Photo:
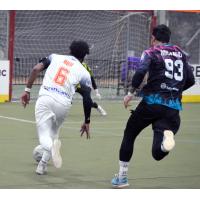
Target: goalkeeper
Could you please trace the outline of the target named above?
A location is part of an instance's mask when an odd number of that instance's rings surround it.
[[[92,105],[91,104],[92,108],[98,109],[97,110],[102,116],[106,116],[107,114],[105,110],[99,105],[95,102],[93,102],[91,98],[90,91],[88,91],[88,88],[83,87],[85,86],[80,86],[80,84],[78,84],[76,91],[77,92],[83,97],[83,108],[84,106],[84,101],[89,99],[87,98],[89,98]],[[97,97],[100,99],[101,99],[101,96],[97,88],[96,82],[95,81],[93,73],[91,69],[86,63],[82,62],[82,64],[89,73],[91,77],[92,86],[95,92]],[[84,109],[85,111],[85,108]]]

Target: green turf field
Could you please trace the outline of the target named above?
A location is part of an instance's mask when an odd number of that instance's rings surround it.
[[[121,102],[107,101],[100,102],[109,114],[105,117],[100,116],[96,110],[92,110],[91,137],[90,141],[80,137],[79,132],[80,126],[83,120],[82,102],[75,102],[72,107],[70,114],[65,123],[61,131],[63,166],[61,169],[55,169],[50,161],[48,169],[48,174],[43,176],[39,176],[35,174],[36,164],[32,158],[32,150],[38,143],[34,119],[34,103],[32,103],[24,110],[19,103],[12,103],[0,104],[0,184],[0,188],[78,188],[89,188],[93,189],[104,188],[111,188],[110,181],[114,174],[118,172],[118,153],[125,125],[129,115],[128,111],[124,109]],[[176,147],[170,155],[160,162],[154,161],[151,155],[152,132],[150,127],[143,131],[136,141],[134,156],[132,158],[129,169],[129,178],[130,188],[200,188],[200,117],[199,119],[200,108],[200,104],[185,104],[183,113],[181,111],[182,119],[181,129],[176,136]]]

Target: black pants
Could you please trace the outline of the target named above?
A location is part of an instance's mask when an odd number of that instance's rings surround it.
[[[163,134],[164,130],[170,130],[175,134],[176,134],[179,128],[180,124],[180,120],[179,111],[174,109],[169,108],[165,106],[159,105],[150,105],[146,103],[142,100],[134,112],[133,111],[131,115],[129,118],[124,132],[124,136],[121,145],[119,156],[120,161],[124,161],[127,162],[131,159],[133,152],[135,139],[143,129],[151,124],[152,124],[152,128],[154,133],[153,137],[152,154],[153,158],[156,160],[160,160],[164,158],[168,153],[161,150],[161,145],[163,138]]]

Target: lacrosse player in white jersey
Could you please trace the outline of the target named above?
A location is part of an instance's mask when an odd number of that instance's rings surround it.
[[[38,64],[34,66],[32,71],[29,77],[25,90],[22,95],[21,98],[22,105],[25,107],[29,103],[30,97],[30,92],[33,84],[39,73],[46,69],[42,85],[39,92],[39,96],[36,103],[35,108],[35,115],[38,135],[40,143],[44,150],[42,157],[37,167],[36,172],[37,174],[42,175],[47,172],[47,164],[51,157],[55,168],[60,168],[62,165],[62,158],[60,154],[60,149],[61,143],[59,139],[59,129],[61,126],[71,107],[72,99],[76,89],[76,85],[80,83],[82,85],[90,91],[92,86],[91,81],[90,75],[87,70],[83,67],[81,63],[82,63],[86,54],[89,54],[89,47],[87,43],[83,41],[73,41],[70,46],[70,55],[64,55],[52,54],[46,58],[42,58]],[[88,140],[90,138],[90,134],[89,130],[91,107],[91,102],[84,100],[85,108],[84,112],[85,116],[85,121],[81,127],[81,137],[85,133]]]

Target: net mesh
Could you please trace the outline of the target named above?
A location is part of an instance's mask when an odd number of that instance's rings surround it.
[[[182,12],[184,13],[178,12],[168,12],[168,16],[169,26],[173,34],[172,35],[171,41],[176,44],[180,46],[188,53],[189,53],[190,58],[190,62],[193,64],[199,64],[200,62],[200,13],[198,12],[192,12]]]
[[[89,44],[91,49],[86,61],[92,69],[98,85],[105,98],[115,98],[120,89],[122,84],[121,81],[121,74],[122,66],[127,65],[127,58],[130,56],[140,56],[143,50],[147,48],[149,45],[151,18],[151,13],[149,12],[106,11],[37,11],[24,11],[18,10],[16,13],[15,32],[14,58],[14,77],[13,84],[15,84],[13,92],[15,92],[16,85],[25,84],[31,69],[38,61],[40,57],[45,57],[52,53],[63,54],[69,54],[68,47],[72,41],[81,39],[87,41]],[[34,83],[37,84],[41,84],[42,76]],[[18,98],[17,94],[13,93],[13,98]]]
[[[0,60],[4,60],[7,59],[8,55],[8,11],[0,11]]]

